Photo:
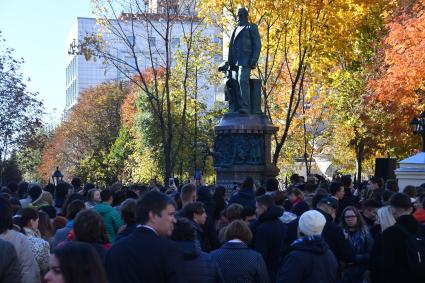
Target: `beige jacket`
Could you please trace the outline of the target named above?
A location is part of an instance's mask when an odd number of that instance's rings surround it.
[[[12,230],[8,230],[0,235],[0,239],[4,240],[8,242],[12,243],[15,248],[21,268],[22,279],[22,283],[40,283],[40,273],[38,265],[33,254],[31,250],[30,244],[26,236],[16,231]]]

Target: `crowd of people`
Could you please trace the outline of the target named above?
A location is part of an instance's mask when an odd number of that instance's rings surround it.
[[[399,188],[396,181],[373,177],[368,181],[354,186],[351,176],[339,176],[330,182],[318,176],[308,176],[306,180],[294,173],[287,188],[280,188],[278,180],[273,178],[260,185],[249,177],[232,189],[192,182],[165,187],[152,183],[148,186],[115,184],[108,188],[100,189],[89,183],[83,184],[79,178],[74,178],[71,183],[61,182],[56,185],[49,184],[43,188],[37,183],[11,183],[0,189],[0,282],[11,283],[17,282],[30,283],[48,282],[53,283],[183,282],[187,283],[204,282],[248,283],[253,282],[310,283],[378,283],[425,282],[425,186]]]

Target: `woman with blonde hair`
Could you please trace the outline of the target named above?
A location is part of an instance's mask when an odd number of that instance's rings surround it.
[[[393,211],[390,206],[385,206],[377,209],[377,217],[376,222],[380,225],[381,229],[381,233],[376,237],[375,242],[370,259],[371,259],[370,264],[370,271],[371,269],[370,276],[372,282],[385,282],[385,279],[383,278],[382,265],[383,260],[382,255],[383,251],[382,240],[382,232],[386,230],[391,226],[395,225],[396,221],[394,216]]]
[[[377,221],[379,225],[380,223],[381,230],[382,232],[386,230],[388,228],[392,226],[396,223],[393,213],[390,206],[386,206],[379,208],[377,211]]]

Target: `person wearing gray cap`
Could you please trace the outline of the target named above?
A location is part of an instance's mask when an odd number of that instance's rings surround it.
[[[336,215],[337,207],[338,203],[337,203],[336,199],[329,196],[325,196],[318,202],[317,206],[317,210],[325,217],[326,221],[323,231],[322,235],[327,244],[338,260],[346,264],[350,264],[354,263],[355,259],[355,253],[353,249],[346,238],[342,229],[338,224],[334,222]]]
[[[338,263],[336,258],[324,240],[321,235],[326,223],[326,218],[318,211],[310,210],[303,213],[299,219],[298,232],[299,238],[291,244],[289,254],[285,257],[277,278],[276,282],[305,283],[327,282],[330,283],[337,281]]]

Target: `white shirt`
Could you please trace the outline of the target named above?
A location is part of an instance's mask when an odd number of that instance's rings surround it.
[[[244,242],[238,239],[233,239],[228,241],[230,243],[242,243]]]

